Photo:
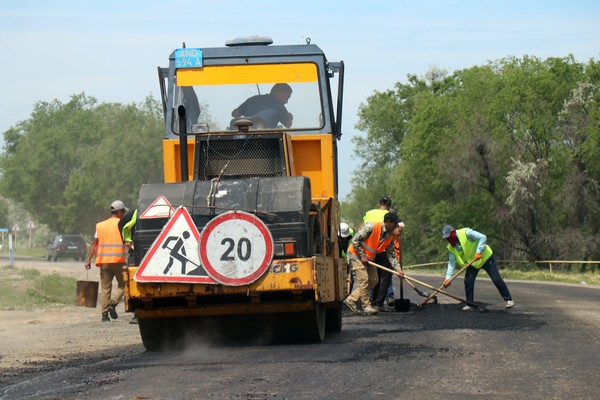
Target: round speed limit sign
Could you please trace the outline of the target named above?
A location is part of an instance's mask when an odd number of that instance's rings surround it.
[[[265,224],[257,217],[249,213],[238,211],[229,211],[218,216],[212,220],[205,226],[200,235],[199,244],[200,259],[208,275],[216,281],[225,285],[234,286],[240,286],[252,283],[266,272],[273,258],[273,238]]]

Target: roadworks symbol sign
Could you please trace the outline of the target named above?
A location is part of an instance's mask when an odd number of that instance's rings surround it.
[[[200,262],[199,249],[199,233],[189,213],[185,207],[179,207],[163,228],[160,234],[155,240],[142,260],[139,267],[134,276],[135,282],[165,282],[217,284],[207,273]]]
[[[138,217],[143,219],[158,218],[168,218],[173,215],[175,210],[168,200],[164,196],[160,196]]]

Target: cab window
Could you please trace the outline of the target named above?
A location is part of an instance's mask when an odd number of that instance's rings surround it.
[[[295,130],[320,129],[323,125],[321,99],[316,65],[312,63],[292,63],[284,64],[213,66],[177,70],[173,96],[174,109],[171,129],[175,133],[179,133],[179,121],[177,111],[179,105],[184,105],[186,110],[186,124],[188,133],[218,132],[236,130],[235,121],[240,118],[250,119],[253,123],[250,130],[276,130],[280,129]],[[291,94],[287,95],[279,93],[282,88],[290,88]],[[286,113],[291,114],[290,119],[285,118]]]

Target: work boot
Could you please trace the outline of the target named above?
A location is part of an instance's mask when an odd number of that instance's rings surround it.
[[[377,310],[370,305],[363,308],[363,313],[367,315],[373,315],[378,313],[378,310]]]
[[[101,323],[102,322],[110,322],[110,320],[108,316],[108,313],[102,313]]]
[[[351,312],[356,313],[359,311],[357,306],[356,303],[351,300],[347,298],[342,302],[350,309]]]
[[[515,305],[514,301],[510,300],[508,302],[507,300],[506,307],[507,309],[510,308],[514,307]]]
[[[395,299],[393,298],[395,297],[386,297],[385,301],[386,301],[387,306],[392,307],[394,306]]]
[[[108,306],[108,313],[109,313],[111,318],[114,319],[118,319],[118,315],[116,311],[115,306],[111,301]]]
[[[463,307],[462,310],[465,311],[471,311],[475,309],[474,307],[467,305]]]

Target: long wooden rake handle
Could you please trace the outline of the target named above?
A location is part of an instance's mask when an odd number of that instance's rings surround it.
[[[411,280],[416,283],[420,284],[426,287],[436,291],[450,297],[462,302],[472,307],[476,308],[480,311],[485,311],[485,309],[475,303],[469,301],[465,299],[445,291],[446,290],[437,289],[434,287],[418,280],[414,278],[404,275],[404,279]]]
[[[420,296],[422,297],[426,297],[431,298],[435,296],[435,294],[431,295],[417,288],[411,281],[407,280],[405,280],[411,288],[413,288],[416,293]]]
[[[416,293],[423,297],[427,297],[430,295],[429,294],[425,292],[420,290],[411,282],[407,280],[407,284],[413,289],[414,289]],[[386,271],[391,272],[397,275],[398,275],[396,271],[394,271],[382,266],[371,261],[369,261],[369,264]]]
[[[408,281],[411,281],[433,290],[462,302],[483,312],[487,310],[484,308],[476,304],[465,299],[447,292],[441,289],[437,289],[434,287],[424,282],[420,281],[405,274],[403,274],[402,278]],[[373,262],[369,261],[370,264],[376,267],[394,274],[400,277],[400,273],[394,270],[389,269]]]
[[[434,289],[435,291],[427,298],[418,305],[418,307],[422,307],[423,306],[431,300],[439,291],[444,289],[445,288],[442,284],[439,289]],[[464,271],[476,261],[474,260],[470,262],[462,268],[449,279],[450,283],[451,282]]]

